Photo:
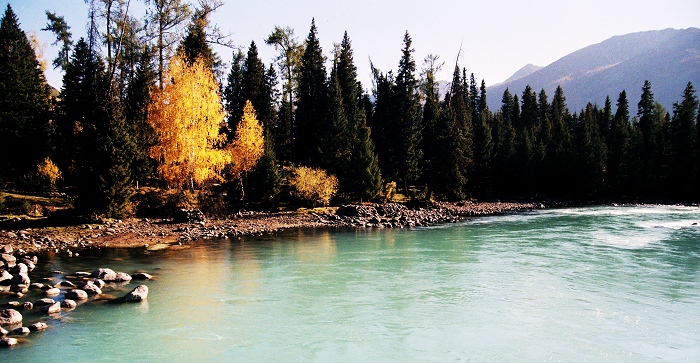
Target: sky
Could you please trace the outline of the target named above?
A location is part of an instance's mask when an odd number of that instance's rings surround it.
[[[264,44],[264,40],[277,26],[293,28],[300,42],[307,38],[313,17],[316,23],[321,46],[326,57],[332,59],[333,44],[341,42],[345,30],[351,39],[359,78],[366,90],[371,88],[370,58],[376,68],[384,72],[397,69],[401,54],[404,34],[407,30],[413,40],[414,55],[418,70],[422,69],[424,58],[429,54],[437,55],[446,63],[436,78],[450,81],[456,63],[489,85],[500,83],[527,64],[545,66],[578,49],[601,42],[613,36],[642,31],[675,28],[700,27],[700,0],[502,0],[259,0],[253,1],[223,0],[225,4],[214,13],[211,20],[225,33],[230,33],[232,42],[245,50],[255,40],[262,61],[269,65],[277,54],[273,47]],[[8,2],[18,16],[22,30],[34,31],[46,48],[44,57],[50,62],[46,73],[48,82],[57,89],[61,87],[62,73],[51,69],[50,63],[60,48],[51,44],[55,38],[48,32],[39,30],[47,24],[45,11],[49,10],[65,17],[75,40],[84,35],[87,21],[87,6],[83,0],[0,0],[3,14]],[[131,0],[132,15],[141,18],[144,12],[143,0]],[[215,50],[224,62],[231,62],[233,50],[216,46]]]

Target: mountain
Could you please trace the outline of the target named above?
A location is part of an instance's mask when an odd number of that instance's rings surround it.
[[[537,93],[544,88],[550,101],[557,86],[561,84],[571,112],[579,112],[589,101],[603,107],[606,96],[610,96],[614,107],[619,94],[622,90],[626,90],[631,113],[635,114],[644,81],[650,80],[655,100],[663,105],[668,111],[672,111],[672,104],[681,100],[682,93],[688,82],[692,82],[696,89],[700,86],[700,28],[689,28],[681,30],[671,29],[641,32],[613,37],[600,43],[586,47],[568,55],[545,67],[519,79],[513,79],[487,88],[487,99],[490,109],[497,110],[500,106],[502,96],[506,88],[521,99],[522,93],[528,83]]]
[[[543,68],[544,67],[534,65],[532,64],[528,64],[522,68],[515,73],[509,78],[505,81],[502,83],[507,83],[515,81],[523,78]]]

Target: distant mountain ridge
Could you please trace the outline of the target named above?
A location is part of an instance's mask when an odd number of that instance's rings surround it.
[[[515,73],[509,78],[505,81],[502,83],[506,83],[515,81],[523,78],[542,69],[544,67],[534,65],[532,64],[528,64],[522,68]]]
[[[557,86],[561,84],[571,112],[579,112],[589,101],[603,107],[606,96],[611,98],[614,107],[620,91],[626,90],[631,113],[636,113],[636,105],[639,100],[643,83],[646,79],[651,82],[654,99],[671,112],[673,103],[681,100],[681,95],[688,82],[692,82],[697,90],[700,86],[700,28],[689,28],[684,30],[669,29],[634,33],[613,37],[600,43],[586,47],[570,54],[545,67],[525,76],[518,78],[519,71],[505,82],[487,88],[487,100],[490,108],[494,111],[500,107],[502,96],[506,88],[513,94],[521,98],[523,91],[528,84],[537,92],[544,88],[550,101]]]

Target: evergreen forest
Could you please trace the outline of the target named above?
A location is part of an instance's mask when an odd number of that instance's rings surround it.
[[[493,110],[486,105],[486,83],[455,63],[447,94],[440,95],[436,74],[445,64],[434,54],[417,63],[409,32],[405,32],[397,69],[385,71],[372,67],[373,85],[362,85],[358,80],[350,35],[345,33],[330,53],[324,53],[314,20],[304,40],[291,28],[275,27],[264,41],[232,49],[233,60],[226,66],[211,45],[231,43],[209,19],[221,4],[220,0],[201,1],[195,7],[180,0],[150,0],[147,14],[140,18],[130,13],[126,2],[107,0],[91,2],[87,37],[73,40],[69,24],[58,14],[47,12],[46,31],[54,33],[61,50],[50,63],[38,58],[35,46],[8,4],[0,23],[0,190],[36,193],[64,193],[80,215],[120,217],[161,213],[165,205],[200,209],[215,214],[246,208],[274,209],[283,206],[309,206],[376,201],[542,200],[691,203],[700,201],[700,128],[698,96],[691,82],[670,111],[654,101],[653,85],[646,81],[638,90],[623,90],[607,98],[604,105],[589,104],[582,110],[569,110],[562,87],[552,95],[530,88],[504,91],[500,108]],[[52,89],[45,80],[44,67],[62,68],[64,76],[60,90]],[[268,65],[259,58],[258,47],[273,47],[279,56]]]

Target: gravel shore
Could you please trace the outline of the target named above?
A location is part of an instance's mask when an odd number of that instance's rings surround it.
[[[312,211],[267,213],[261,212],[243,212],[225,219],[206,219],[196,216],[183,221],[132,218],[123,220],[115,220],[97,224],[85,224],[54,227],[55,226],[26,227],[27,223],[20,220],[4,221],[0,225],[0,245],[10,245],[22,254],[32,254],[49,252],[64,253],[71,255],[87,249],[104,248],[143,248],[151,250],[181,246],[190,240],[206,238],[226,238],[255,235],[274,234],[286,229],[313,228],[408,228],[456,222],[470,217],[492,215],[543,208],[542,204],[497,202],[489,203],[461,202],[457,203],[436,203],[410,206],[396,203],[349,205],[317,212]]]

